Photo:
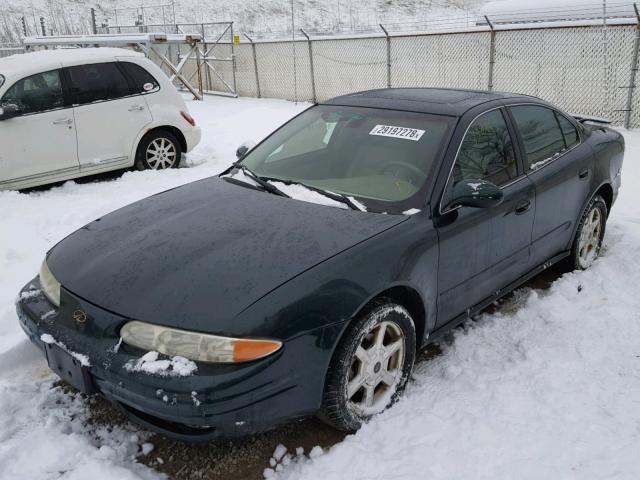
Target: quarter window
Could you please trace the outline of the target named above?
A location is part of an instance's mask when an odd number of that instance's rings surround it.
[[[512,140],[503,116],[501,110],[494,110],[483,115],[474,121],[466,132],[457,157],[453,172],[454,184],[462,180],[481,179],[491,182],[499,186],[508,182],[517,176],[517,165]]]
[[[133,82],[134,90],[136,94],[144,94],[153,93],[159,90],[159,85],[157,81],[147,70],[136,64],[129,62],[120,62],[121,67],[125,70],[126,74],[130,77]]]
[[[578,133],[574,125],[565,117],[563,115],[556,112],[556,115],[565,139],[566,148],[570,148],[574,146],[579,142],[579,138]]]
[[[64,107],[64,97],[60,74],[58,70],[45,72],[27,77],[17,82],[10,88],[9,88],[0,101],[0,105],[14,104],[18,106],[19,111],[21,115],[33,114],[47,111],[59,109]]]
[[[124,75],[115,63],[101,63],[97,64],[93,64],[70,67],[68,69],[71,90],[73,95],[73,103],[79,105],[111,100],[125,97],[131,94],[128,83]]]
[[[511,107],[511,109],[515,122],[520,132],[524,146],[528,169],[535,170],[553,158],[558,154],[566,149],[564,137],[554,111],[545,107],[527,105]]]

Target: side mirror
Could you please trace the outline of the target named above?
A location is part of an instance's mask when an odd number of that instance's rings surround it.
[[[241,145],[236,151],[236,155],[237,159],[240,159],[245,156],[249,149],[246,145]]]
[[[478,179],[467,179],[459,182],[454,186],[453,191],[452,200],[447,207],[447,209],[461,206],[465,206],[479,208],[487,208],[499,205],[503,199],[503,192],[493,183]]]
[[[244,157],[255,145],[255,143],[251,142],[244,142],[244,143],[240,145],[236,151],[236,155],[237,159],[240,159]]]
[[[14,104],[7,104],[0,107],[0,121],[10,119],[15,117],[19,115],[20,111],[19,107]]]

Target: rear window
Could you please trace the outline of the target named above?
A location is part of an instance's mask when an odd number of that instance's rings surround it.
[[[153,93],[159,90],[159,84],[155,78],[146,70],[142,67],[136,64],[129,62],[121,62],[119,63],[133,82],[133,87],[136,94],[146,94]]]
[[[0,74],[0,87],[2,87],[2,84],[3,86],[5,80],[4,76]]]

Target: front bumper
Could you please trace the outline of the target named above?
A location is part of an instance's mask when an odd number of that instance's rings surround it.
[[[120,343],[119,330],[127,319],[102,309],[62,289],[60,309],[55,309],[40,291],[37,277],[22,290],[16,308],[21,326],[32,342],[45,352],[42,334],[49,334],[68,351],[86,355],[90,362],[89,370],[96,389],[136,423],[169,437],[189,441],[207,441],[244,436],[267,430],[287,421],[315,414],[320,406],[325,374],[331,354],[329,346],[335,344],[345,324],[339,323],[308,332],[285,341],[282,349],[272,356],[253,362],[235,365],[198,364],[198,369],[193,375],[182,377],[153,375],[125,370],[124,365],[141,357],[145,352]],[[73,321],[73,313],[79,310],[86,312],[88,320],[80,325]]]

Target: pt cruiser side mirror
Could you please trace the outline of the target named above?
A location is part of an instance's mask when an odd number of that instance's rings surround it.
[[[14,104],[7,104],[0,107],[0,121],[10,119],[17,116],[20,112],[18,106]]]
[[[459,182],[454,186],[453,191],[452,200],[446,209],[454,208],[460,206],[466,206],[478,208],[487,208],[499,205],[503,199],[503,193],[495,184],[479,179],[467,179]]]

